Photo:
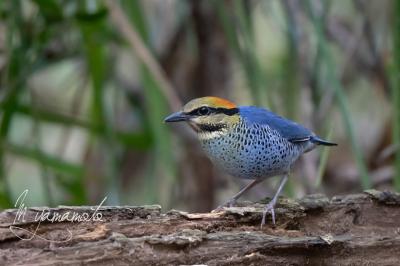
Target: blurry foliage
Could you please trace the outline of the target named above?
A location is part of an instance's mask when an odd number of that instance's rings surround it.
[[[393,62],[393,69],[391,75],[393,77],[392,100],[394,110],[393,115],[393,145],[395,148],[395,170],[394,183],[396,191],[400,191],[400,49],[398,49],[400,46],[400,1],[397,0],[394,6],[394,13],[393,40],[394,57]]]
[[[131,25],[176,88],[170,93],[178,95],[185,101],[211,93],[231,99],[241,104],[261,105],[305,124],[324,137],[339,142],[339,147],[331,150],[320,149],[305,157],[291,175],[305,178],[292,178],[288,193],[298,196],[310,192],[321,191],[329,194],[374,187],[395,187],[400,191],[400,23],[400,2],[387,0],[372,4],[364,0],[340,1],[317,0],[247,1],[240,0],[202,1],[123,0],[118,2]],[[1,75],[0,100],[0,207],[11,207],[23,189],[30,189],[29,203],[39,205],[76,204],[95,204],[107,195],[109,204],[141,204],[159,203],[167,208],[178,205],[183,208],[201,209],[197,203],[225,190],[217,185],[209,187],[210,178],[203,175],[208,172],[193,170],[212,167],[200,159],[184,157],[201,153],[197,145],[190,145],[193,135],[181,127],[172,134],[171,129],[162,123],[163,118],[172,111],[162,83],[149,65],[128,45],[127,38],[110,18],[110,5],[100,0],[19,0],[2,2],[0,8],[0,67]],[[192,197],[188,191],[194,191],[200,186],[209,194]]]

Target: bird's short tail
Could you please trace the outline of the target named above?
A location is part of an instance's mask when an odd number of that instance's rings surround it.
[[[313,144],[314,143],[318,145],[331,146],[336,146],[339,144],[335,143],[326,141],[316,136],[314,136],[310,138],[310,140]]]

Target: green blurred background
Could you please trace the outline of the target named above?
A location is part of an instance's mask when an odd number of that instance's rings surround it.
[[[86,0],[3,0],[0,4],[1,17],[0,24],[0,204],[2,208],[11,207],[22,191],[29,188],[26,204],[47,206],[97,204],[106,196],[108,205],[160,204],[166,209],[173,208],[194,211],[209,211],[237,192],[244,182],[230,177],[214,168],[202,152],[194,134],[184,125],[165,125],[162,119],[192,98],[209,95],[227,98],[241,105],[260,105],[306,125],[321,136],[339,143],[338,147],[328,149],[320,148],[302,157],[295,166],[285,192],[287,196],[300,197],[308,193],[343,194],[370,188],[400,190],[400,2],[393,0],[370,1],[366,0],[341,1],[315,0],[218,0],[142,0],[108,1]],[[272,193],[276,184],[277,178],[267,181],[246,195],[245,199],[258,200]]]

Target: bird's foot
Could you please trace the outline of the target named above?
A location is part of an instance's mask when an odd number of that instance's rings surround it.
[[[261,229],[265,224],[266,214],[270,212],[272,217],[272,222],[275,226],[275,209],[274,209],[276,202],[274,201],[270,201],[265,207],[263,213],[263,214],[261,225]]]
[[[232,198],[233,199],[231,199],[224,203],[220,205],[215,209],[212,211],[219,211],[223,210],[224,207],[234,207],[232,206],[236,205],[236,200]]]

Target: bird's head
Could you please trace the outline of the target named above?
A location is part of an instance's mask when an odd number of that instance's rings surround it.
[[[221,98],[208,96],[210,97],[195,98],[186,104],[181,111],[172,114],[165,118],[164,122],[179,122],[183,121],[188,122],[191,127],[202,137],[206,138],[214,136],[224,132],[240,121],[239,110],[235,104],[227,100]]]

